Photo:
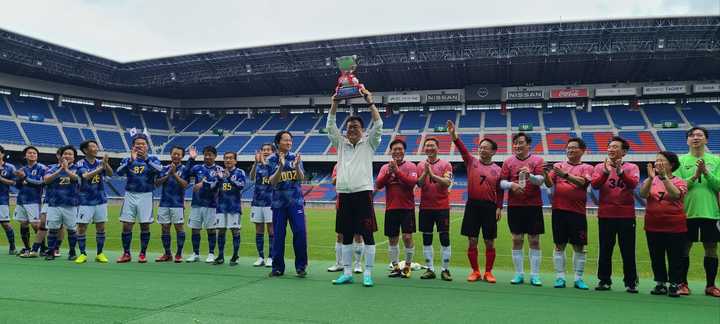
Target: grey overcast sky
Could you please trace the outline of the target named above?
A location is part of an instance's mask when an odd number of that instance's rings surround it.
[[[122,62],[209,51],[325,39],[417,31],[530,23],[617,18],[696,15],[720,15],[720,0],[610,0],[606,1],[574,0],[541,1],[521,0],[482,1],[478,0],[358,0],[294,0],[257,1],[227,0],[144,0],[28,0],[24,1],[4,1],[0,15],[0,28]]]

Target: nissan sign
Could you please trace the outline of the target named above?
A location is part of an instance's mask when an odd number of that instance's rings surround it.
[[[459,94],[455,93],[450,93],[452,94],[428,94],[426,97],[426,102],[430,103],[447,102],[456,102],[460,101]]]
[[[507,100],[522,100],[543,99],[544,97],[544,93],[542,89],[521,89],[517,90],[507,90]]]
[[[553,99],[578,98],[587,98],[589,92],[587,88],[565,88],[563,89],[552,89],[550,94],[550,98]]]

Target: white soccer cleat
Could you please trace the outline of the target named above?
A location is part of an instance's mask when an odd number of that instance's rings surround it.
[[[208,263],[214,263],[215,259],[215,257],[213,253],[209,253],[207,258],[205,262]]]
[[[264,266],[265,262],[264,258],[258,257],[257,261],[253,263],[253,266],[258,267]]]
[[[354,267],[354,273],[361,273],[363,272],[362,267],[360,263],[361,262],[355,262]]]
[[[271,259],[273,258],[267,258],[265,261],[265,267],[272,267],[273,260]]]
[[[199,256],[198,254],[192,254],[184,261],[189,262],[198,262],[200,257]]]
[[[339,264],[335,264],[331,266],[326,270],[329,272],[338,272],[343,270],[345,268],[341,265]]]

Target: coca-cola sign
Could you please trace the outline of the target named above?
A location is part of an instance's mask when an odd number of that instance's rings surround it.
[[[573,98],[585,98],[589,96],[589,92],[587,88],[565,88],[561,89],[552,89],[551,91],[550,98],[554,99]]]

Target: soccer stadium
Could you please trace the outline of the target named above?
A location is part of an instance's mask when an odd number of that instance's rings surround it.
[[[646,178],[655,185],[646,165],[657,160],[663,150],[687,155],[691,128],[705,131],[707,156],[720,154],[720,15],[594,20],[441,30],[322,40],[233,49],[128,62],[119,62],[0,28],[0,144],[4,149],[4,161],[18,169],[27,163],[26,147],[35,146],[39,164],[58,164],[57,148],[93,140],[115,174],[106,174],[107,222],[103,238],[109,262],[95,262],[96,226],[87,226],[88,261],[82,265],[69,260],[68,238],[63,239],[48,221],[49,235],[59,246],[55,261],[21,256],[23,230],[16,218],[20,188],[2,181],[10,193],[6,233],[14,232],[13,244],[0,233],[0,322],[121,323],[301,322],[330,323],[346,320],[374,323],[404,321],[420,322],[657,323],[673,322],[720,323],[720,299],[707,295],[708,258],[701,242],[694,245],[688,256],[686,295],[673,299],[655,295],[656,288],[644,223],[649,198],[641,192]],[[619,249],[610,252],[613,287],[598,280],[600,190],[585,181],[587,220],[584,279],[590,289],[573,289],[573,248],[567,251],[568,287],[557,290],[553,238],[553,190],[538,184],[545,224],[538,259],[542,284],[510,284],[515,278],[513,238],[508,227],[508,197],[497,225],[495,282],[468,282],[468,242],[461,229],[472,180],[450,128],[473,156],[486,138],[498,144],[493,160],[498,166],[515,155],[516,133],[523,133],[531,155],[549,162],[563,162],[570,139],[579,138],[587,146],[582,161],[599,167],[608,161],[608,145],[620,137],[630,146],[623,161],[639,168],[639,183],[632,194],[636,238],[637,283],[627,283],[640,293],[628,293],[623,285],[624,260]],[[295,276],[293,234],[289,228],[284,251],[288,270],[273,277],[270,267],[256,266],[258,237],[250,215],[256,182],[250,177],[240,189],[242,211],[237,266],[205,263],[209,234],[201,230],[200,262],[152,262],[164,251],[156,215],[164,190],[154,182],[150,231],[135,228],[131,262],[121,262],[126,231],[119,220],[133,191],[131,181],[120,170],[136,159],[134,145],[139,135],[147,141],[150,154],[168,166],[175,148],[188,152],[197,150],[199,165],[207,156],[205,148],[214,147],[217,166],[223,166],[225,153],[236,152],[237,168],[245,174],[255,174],[256,155],[283,130],[292,136],[292,155],[303,162],[304,178],[299,186],[305,211],[307,266]],[[383,235],[387,190],[375,190],[371,198],[377,221],[374,284],[362,286],[363,275],[355,274],[355,284],[332,285],[338,274],[327,270],[336,263],[336,215],[340,209],[332,170],[340,157],[328,125],[328,111],[337,104],[336,123],[344,135],[354,116],[361,117],[366,130],[377,129],[380,139],[371,158],[373,180],[379,177],[382,166],[393,160],[392,141],[404,140],[406,162],[425,162],[427,139],[437,144],[437,157],[450,163],[449,211],[449,272],[453,280],[424,280],[423,233],[413,233],[415,257],[410,278],[389,278],[388,237]],[[332,101],[339,74],[338,59],[354,56],[357,64],[354,74],[373,96]],[[189,219],[195,187],[184,190],[184,217]],[[148,263],[138,263],[137,251],[145,233]],[[180,214],[180,228],[186,226],[185,258],[191,255],[190,229]],[[442,237],[434,242],[436,268],[439,262]],[[421,205],[421,188],[413,188],[414,204]],[[222,231],[227,257],[233,247]],[[383,122],[373,129],[375,108]],[[174,250],[177,226],[170,231]],[[31,245],[36,239],[36,229],[30,228]],[[479,242],[483,266],[485,246]]]

